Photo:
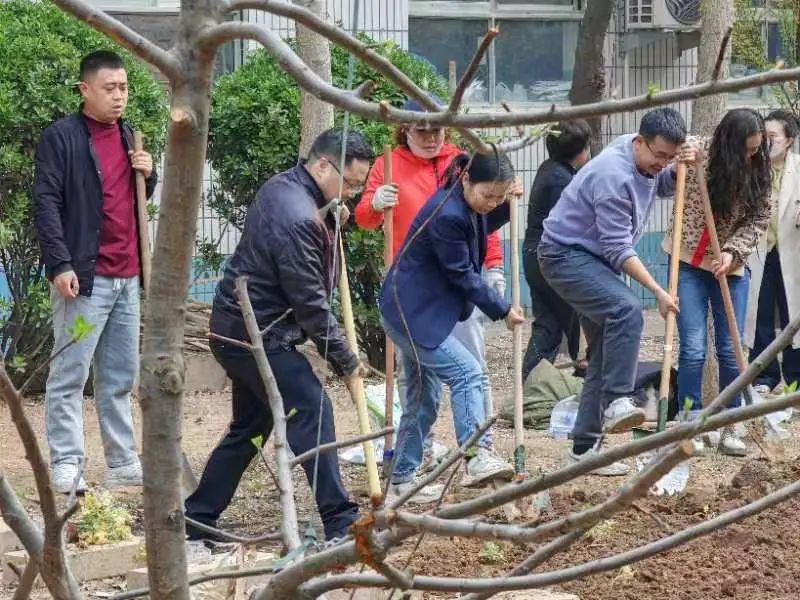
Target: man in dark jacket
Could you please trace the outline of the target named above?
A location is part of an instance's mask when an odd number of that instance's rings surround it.
[[[589,145],[591,130],[587,122],[581,119],[558,123],[545,140],[549,157],[539,167],[530,192],[527,227],[523,247],[523,262],[526,280],[531,290],[533,316],[532,331],[523,362],[524,380],[542,359],[555,362],[563,336],[566,336],[569,353],[573,361],[577,361],[580,338],[580,327],[578,315],[551,287],[544,278],[538,266],[537,250],[543,231],[543,223],[578,169],[590,159]]]
[[[331,294],[338,277],[335,220],[333,211],[320,210],[339,195],[340,176],[344,196],[351,197],[362,191],[374,153],[362,134],[351,132],[345,140],[341,131],[329,130],[316,138],[306,162],[270,179],[262,186],[249,209],[241,240],[227,263],[214,300],[210,327],[213,334],[239,340],[248,339],[235,290],[236,278],[248,276],[248,291],[260,329],[267,329],[263,341],[287,413],[295,412],[287,422],[288,443],[296,456],[316,447],[319,429],[321,445],[335,440],[332,405],[306,358],[295,347],[310,338],[338,375],[348,378],[360,370],[360,361],[350,348],[330,309]],[[248,350],[212,337],[210,344],[215,357],[232,380],[233,417],[227,435],[212,453],[197,489],[186,501],[186,516],[212,526],[232,499],[242,475],[257,451],[251,440],[259,436],[268,437],[274,422],[254,358]],[[336,452],[328,452],[302,463],[309,482],[313,485],[317,460],[315,497],[328,541],[343,536],[357,516],[357,505],[351,502],[341,480]],[[189,540],[212,537],[187,525]],[[346,153],[344,164],[339,164],[343,145]]]
[[[85,458],[83,431],[83,390],[93,362],[95,399],[108,469],[106,483],[111,486],[141,485],[142,473],[136,450],[129,398],[138,372],[140,261],[139,235],[136,205],[134,175],[136,169],[146,176],[148,197],[152,194],[157,180],[150,155],[143,151],[134,152],[133,129],[121,119],[128,101],[127,75],[120,57],[108,51],[96,51],[81,60],[79,89],[84,102],[79,113],[59,120],[45,130],[36,151],[33,197],[35,223],[47,276],[51,283],[55,357],[51,365],[46,387],[46,425],[55,490],[68,494],[77,478],[77,491],[85,490],[85,481],[77,476]],[[86,338],[62,351],[73,340],[72,326],[79,315],[95,326]]]

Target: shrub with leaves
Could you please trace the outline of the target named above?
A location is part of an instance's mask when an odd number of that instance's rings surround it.
[[[130,538],[132,534],[131,529],[132,517],[126,509],[116,504],[112,494],[106,490],[91,489],[85,493],[81,511],[75,523],[78,535],[78,543],[82,546],[102,545],[126,540]]]
[[[0,355],[4,355],[12,377],[18,383],[46,358],[49,351],[49,292],[42,268],[31,213],[31,197],[34,151],[43,130],[54,121],[78,110],[81,99],[76,87],[80,58],[94,50],[109,49],[120,53],[125,60],[130,86],[130,102],[126,115],[135,127],[143,131],[147,148],[157,157],[164,147],[167,115],[164,91],[146,67],[105,37],[50,4],[36,0],[9,0],[0,4],[0,117],[0,277],[7,276],[11,300],[0,300]]]
[[[300,138],[300,91],[296,84],[264,50],[253,52],[243,67],[217,81],[212,102],[209,137],[209,159],[218,176],[217,186],[210,194],[209,201],[218,214],[240,229],[243,225],[247,208],[261,185],[269,178],[297,164]],[[363,231],[352,227],[345,237],[348,273],[353,294],[354,314],[361,346],[372,365],[382,369],[385,338],[379,323],[377,299],[382,276],[383,233],[379,231]],[[427,62],[416,58],[391,41],[377,42],[361,34],[361,40],[383,55],[421,87],[443,98],[447,96],[446,83]],[[398,107],[405,101],[405,95],[388,80],[366,65],[357,60],[354,72],[354,87],[367,80],[376,84],[370,99],[387,101]],[[349,125],[367,135],[377,155],[391,140],[391,129],[385,124],[352,117]],[[332,75],[334,86],[346,87],[349,54],[335,47],[332,51]],[[214,258],[207,246],[212,240],[203,240],[205,253]],[[336,125],[342,125],[343,113],[336,112]]]

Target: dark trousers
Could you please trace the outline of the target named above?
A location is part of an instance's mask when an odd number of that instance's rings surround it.
[[[751,363],[775,338],[775,310],[777,306],[780,327],[785,328],[789,322],[789,314],[778,249],[774,248],[767,255],[765,262],[763,276],[759,290],[754,343],[750,355]],[[795,349],[790,346],[782,350],[782,370],[777,360],[772,361],[759,375],[755,383],[767,385],[772,389],[779,384],[782,376],[787,385],[800,381],[800,349]]]
[[[527,379],[531,371],[544,359],[552,363],[556,361],[562,338],[566,336],[569,355],[575,362],[578,357],[580,341],[580,320],[575,310],[554,291],[541,272],[535,247],[525,247],[523,253],[523,263],[526,280],[531,290],[533,319],[532,330],[523,361],[523,380]]]
[[[196,520],[214,526],[219,516],[228,506],[246,469],[257,452],[251,439],[263,435],[265,452],[271,452],[266,442],[273,425],[273,417],[268,407],[265,389],[254,359],[248,350],[212,341],[211,350],[232,381],[232,418],[227,435],[213,451],[208,461],[197,489],[185,502],[186,515]],[[282,396],[285,412],[296,411],[287,421],[287,438],[292,451],[297,455],[316,447],[318,425],[321,417],[321,444],[336,441],[332,405],[326,393],[323,397],[321,385],[306,358],[299,351],[293,350],[268,352],[268,358]],[[337,452],[320,454],[315,498],[327,539],[345,535],[350,524],[358,517],[358,507],[350,499],[340,477]],[[313,485],[315,458],[302,463],[309,483]],[[190,536],[203,536],[187,527]],[[320,402],[322,398],[322,414],[320,418]]]
[[[541,245],[538,252],[541,270],[554,290],[580,315],[588,346],[589,362],[573,432],[575,452],[581,453],[593,445],[602,432],[603,412],[614,399],[633,395],[637,370],[640,341],[644,323],[641,302],[620,276],[603,261],[582,249],[572,247]]]

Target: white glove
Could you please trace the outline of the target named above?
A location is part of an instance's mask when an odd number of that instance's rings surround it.
[[[498,293],[501,297],[505,297],[506,285],[506,281],[503,268],[498,266],[488,269],[485,275],[485,282]]]
[[[388,184],[378,187],[372,199],[372,208],[377,212],[382,212],[386,209],[395,207],[398,202],[398,195],[399,191],[396,184]]]

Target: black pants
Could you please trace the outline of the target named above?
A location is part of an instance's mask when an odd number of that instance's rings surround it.
[[[775,310],[777,306],[780,327],[785,328],[789,322],[788,308],[778,249],[774,248],[767,255],[761,285],[758,296],[755,337],[753,347],[750,353],[751,363],[775,338]],[[787,385],[800,381],[800,349],[794,349],[790,346],[782,350],[782,370],[777,360],[772,361],[758,376],[755,383],[773,388],[779,384],[782,376]]]
[[[216,360],[221,364],[232,381],[232,418],[227,435],[213,451],[208,461],[197,489],[185,502],[186,514],[193,519],[215,527],[219,516],[228,507],[243,474],[257,452],[251,440],[260,435],[264,436],[266,452],[270,447],[265,443],[273,426],[272,415],[268,408],[265,387],[259,375],[255,361],[248,350],[212,341],[211,348]],[[316,447],[321,393],[321,385],[306,358],[296,350],[268,352],[268,359],[276,378],[287,415],[292,409],[297,410],[287,421],[288,442],[293,452],[297,455]],[[340,477],[337,452],[320,454],[317,478],[316,501],[327,539],[345,535],[350,524],[358,517],[358,507],[350,499]],[[335,431],[331,401],[325,393],[322,405],[321,444],[335,441]],[[310,485],[313,481],[315,459],[311,459],[302,464]],[[189,526],[186,530],[190,537],[204,537]]]
[[[566,336],[569,354],[573,361],[577,361],[580,342],[580,322],[577,314],[570,305],[555,292],[541,273],[535,248],[525,247],[523,253],[523,263],[526,279],[531,291],[533,316],[532,331],[523,361],[523,381],[542,359],[555,363],[562,340],[562,336]]]

